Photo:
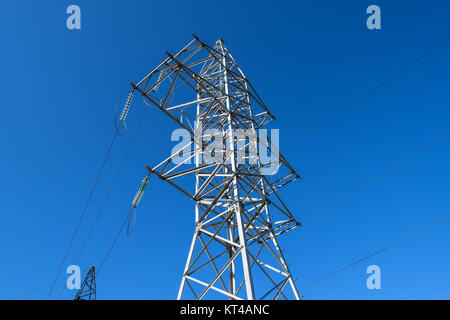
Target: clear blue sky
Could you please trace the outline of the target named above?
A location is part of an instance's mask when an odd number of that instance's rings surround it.
[[[160,63],[166,50],[174,53],[192,39],[192,32],[210,44],[221,37],[277,119],[273,126],[280,128],[281,150],[304,179],[281,192],[286,202],[299,221],[336,200],[449,131],[450,43],[445,44],[370,95],[364,94],[450,35],[449,1],[308,1],[2,1],[0,5],[0,83],[2,111],[0,173],[0,298],[45,299],[113,133],[113,111],[118,97],[129,88],[128,81],[138,81]],[[286,235],[280,241],[300,287],[450,214],[450,142],[447,138],[372,184]],[[170,299],[176,296],[193,229],[193,204],[170,186],[153,179],[139,208],[136,229],[131,236],[122,236],[98,279],[97,294],[99,299]],[[402,244],[302,291],[304,299],[396,299],[450,286],[449,221]],[[157,163],[171,151],[170,134],[176,127],[166,115],[152,109],[79,265],[86,270],[91,264],[99,264],[118,229],[145,172],[144,165]],[[74,259],[130,139],[130,134],[119,139],[68,259],[68,265]],[[71,4],[80,5],[82,15],[82,30],[70,31],[66,28],[66,7]],[[368,30],[365,25],[367,5],[378,4],[382,12],[382,30]],[[366,267],[372,264],[380,265],[382,273],[382,290],[366,289]],[[361,96],[365,96],[353,108],[301,141],[300,137]],[[133,129],[145,105],[137,98],[130,114],[130,125]],[[450,293],[448,289],[419,297],[432,299]],[[71,298],[76,293],[66,291],[62,297]]]

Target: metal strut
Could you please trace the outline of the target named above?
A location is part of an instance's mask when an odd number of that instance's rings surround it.
[[[143,97],[147,104],[154,106],[163,112],[190,135],[190,141],[177,152],[155,166],[146,168],[160,179],[170,184],[194,201],[195,226],[177,298],[182,299],[300,299],[294,280],[278,241],[279,236],[301,225],[294,217],[278,193],[280,188],[300,178],[269,138],[263,128],[274,118],[225,46],[223,40],[219,40],[211,47],[195,36],[193,40],[176,54],[167,53],[167,58],[143,79],[132,85]],[[157,89],[161,98],[155,99],[150,93]],[[143,192],[139,191],[135,198],[137,204],[141,200]],[[264,160],[269,153],[275,158],[270,161]]]
[[[75,300],[96,300],[96,281],[95,266],[91,266],[83,282],[74,299]]]

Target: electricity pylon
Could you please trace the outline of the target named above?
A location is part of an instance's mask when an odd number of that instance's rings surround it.
[[[278,236],[300,225],[295,219],[278,194],[280,188],[300,177],[287,162],[267,136],[267,131],[259,130],[274,118],[220,39],[212,47],[196,38],[174,56],[167,52],[168,57],[155,69],[137,84],[131,83],[134,92],[139,92],[146,103],[161,110],[180,126],[185,140],[171,156],[154,167],[146,166],[149,175],[153,174],[175,187],[195,202],[195,228],[179,290],[178,299],[226,298],[231,299],[300,299],[293,277],[278,242]],[[269,154],[277,156],[275,161],[261,160]]]
[[[96,300],[96,283],[95,270],[95,266],[91,266],[83,282],[74,299],[75,300]]]

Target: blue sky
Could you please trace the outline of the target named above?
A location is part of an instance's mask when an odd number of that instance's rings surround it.
[[[3,117],[0,133],[3,155],[0,159],[0,213],[0,298],[45,299],[114,132],[113,115],[116,100],[129,88],[128,81],[138,81],[160,63],[166,50],[174,53],[192,39],[192,32],[209,44],[221,37],[277,120],[272,126],[280,128],[280,149],[304,179],[289,186],[281,194],[299,221],[323,208],[449,131],[450,42],[444,44],[394,78],[390,77],[450,35],[449,4],[445,1],[328,1],[312,2],[276,1],[169,1],[5,1],[0,4],[0,76]],[[377,181],[304,224],[303,228],[286,234],[280,241],[299,287],[315,280],[449,215],[450,141],[446,138]],[[98,299],[170,299],[175,298],[193,230],[193,204],[170,186],[153,179],[139,208],[136,228],[131,236],[122,235],[97,281]],[[302,291],[304,299],[398,299],[450,286],[448,249],[450,222],[446,222],[400,245]],[[144,165],[157,163],[168,155],[173,146],[169,135],[176,126],[161,112],[151,109],[80,263],[83,269],[100,262],[118,229],[145,172]],[[130,139],[129,133],[118,141],[73,247],[66,265],[74,260]],[[80,5],[82,17],[82,30],[66,29],[66,7],[71,4]],[[365,25],[367,7],[372,4],[381,6],[382,30],[368,30]],[[379,264],[382,274],[382,290],[367,290],[366,267]],[[299,139],[360,97],[359,103],[305,138]],[[130,113],[130,127],[134,127],[145,105],[137,98]],[[450,293],[448,289],[418,297],[434,299]],[[76,293],[65,290],[61,298],[70,299]],[[373,92],[369,91],[387,79],[386,85]],[[63,283],[61,279],[52,297],[57,296]]]

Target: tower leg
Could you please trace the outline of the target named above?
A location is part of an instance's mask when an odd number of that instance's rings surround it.
[[[194,249],[196,241],[197,235],[197,231],[195,231],[194,234],[189,252],[182,279],[178,294],[177,299],[177,300],[181,300],[181,299],[184,289],[186,282],[186,274],[189,268],[191,262],[192,256]]]
[[[282,266],[285,270],[289,276],[289,282],[293,292],[296,299],[296,300],[300,300],[300,297],[291,273],[285,259],[283,254],[278,244],[278,242],[276,238],[273,238],[272,241],[275,247],[280,259],[280,261],[282,264]]]

